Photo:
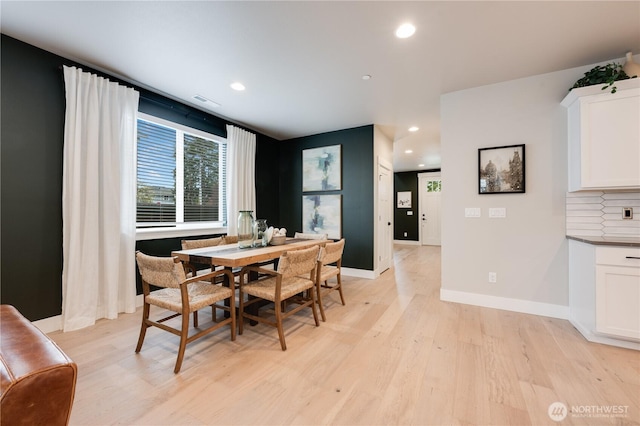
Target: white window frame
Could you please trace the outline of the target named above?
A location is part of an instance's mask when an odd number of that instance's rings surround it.
[[[176,161],[176,223],[169,226],[162,226],[150,228],[138,227],[148,225],[150,223],[136,223],[136,240],[144,240],[188,236],[195,236],[208,234],[227,233],[227,227],[223,225],[224,221],[195,222],[184,222],[184,192],[183,161]],[[176,158],[183,158],[184,154],[184,133],[211,140],[226,145],[226,138],[211,134],[170,121],[153,116],[138,111],[137,118],[174,129],[177,133],[176,140]],[[222,184],[219,190],[219,195],[221,203],[226,202],[223,198]],[[136,137],[135,155],[137,156],[137,139]],[[222,159],[220,159],[220,167],[222,164]]]

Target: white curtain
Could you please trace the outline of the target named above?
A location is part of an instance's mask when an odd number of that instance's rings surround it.
[[[136,198],[135,155],[136,119],[139,97],[139,92],[76,68],[64,66],[66,102],[63,161],[63,298],[62,315],[64,332],[93,325],[98,318],[116,318],[119,312],[134,312],[136,292],[135,277],[135,224]]]
[[[227,233],[230,235],[237,235],[237,224],[238,212],[242,210],[252,210],[255,219],[256,215],[255,166],[256,135],[244,130],[231,125],[227,125],[227,218]]]

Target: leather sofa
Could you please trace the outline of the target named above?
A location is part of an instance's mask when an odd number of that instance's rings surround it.
[[[12,305],[0,305],[0,425],[64,425],[68,424],[75,392],[77,376],[77,366],[55,343],[24,317]]]

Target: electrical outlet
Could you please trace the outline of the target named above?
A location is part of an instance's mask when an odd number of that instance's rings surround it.
[[[406,232],[404,232],[404,237],[407,237],[408,235],[408,233]]]
[[[489,272],[488,282],[489,281],[491,283],[496,283],[497,281],[497,273],[495,272]]]

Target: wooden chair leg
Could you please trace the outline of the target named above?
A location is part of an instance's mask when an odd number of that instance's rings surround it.
[[[317,301],[317,302],[319,306],[322,319],[323,322],[326,322],[326,318],[322,300],[322,293],[320,284],[319,283],[316,285]]]
[[[239,304],[238,315],[239,317],[237,318],[238,322],[238,334],[241,335],[243,334],[244,316],[244,296],[241,290],[239,293]]]
[[[339,273],[337,276],[338,289],[342,304],[345,305],[346,305],[343,293],[341,280],[341,276]]]
[[[189,315],[182,315],[182,325],[180,339],[179,349],[176,364],[174,369],[174,373],[178,373],[180,371],[184,356],[186,346],[189,327]]]
[[[141,328],[139,337],[135,351],[137,353],[139,353],[142,347],[143,343],[146,333],[146,331],[149,326],[146,321],[149,319],[150,308],[150,304],[144,303],[143,310],[143,314]]]
[[[311,306],[316,326],[319,326],[319,322],[316,307],[316,297],[315,293],[316,293],[314,286],[310,289],[311,297],[312,301]]]
[[[283,328],[282,323],[282,319],[281,304],[279,303],[275,303],[275,314],[277,327],[280,341],[282,350],[285,351],[286,349],[286,345],[285,341]]]

